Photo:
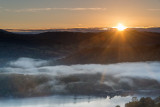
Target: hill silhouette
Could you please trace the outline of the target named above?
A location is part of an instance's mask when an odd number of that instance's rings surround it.
[[[65,56],[65,58],[58,60],[58,63],[65,64],[73,64],[96,63],[111,63],[124,62],[147,61],[159,61],[160,59],[160,33],[144,32],[140,32],[132,30],[127,30],[123,32],[113,31],[109,31],[96,33],[68,32],[48,32],[37,34],[17,34],[8,32],[4,30],[0,30],[0,47],[1,51],[0,56],[1,60],[4,60],[6,58],[28,57],[35,58],[51,58]]]
[[[68,64],[100,64],[125,62],[129,62],[148,61],[159,61],[160,59],[160,41],[159,43],[160,38],[160,34],[159,33],[143,32],[131,31],[127,31],[125,32],[111,32],[106,33],[106,32],[99,34],[93,38],[92,37],[90,41],[83,42],[81,45],[87,47],[80,48],[74,53],[73,53],[69,56],[61,60],[64,62]]]

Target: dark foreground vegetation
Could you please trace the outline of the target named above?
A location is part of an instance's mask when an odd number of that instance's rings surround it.
[[[139,101],[131,102],[128,103],[124,106],[127,107],[160,107],[160,97],[159,97],[155,99],[154,100],[149,97],[145,98],[141,98]]]

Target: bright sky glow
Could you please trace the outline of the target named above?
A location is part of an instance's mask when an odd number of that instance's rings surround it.
[[[64,28],[75,28],[102,27],[112,27],[116,25],[116,24],[120,22],[124,24],[125,26],[130,27],[160,27],[160,0],[0,0],[0,29],[41,29]]]
[[[123,25],[119,23],[117,27],[116,28],[120,31],[122,31],[126,29],[126,28],[128,28]]]

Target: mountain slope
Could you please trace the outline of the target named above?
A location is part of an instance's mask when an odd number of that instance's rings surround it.
[[[49,32],[38,34],[16,34],[4,31],[5,30],[0,30],[0,48],[1,52],[0,54],[0,58],[2,61],[6,58],[14,58],[25,57],[38,58],[42,59],[47,58],[64,57],[64,58],[57,61],[57,63],[64,64],[68,64],[101,63],[105,64],[106,63],[128,62],[141,61],[160,61],[160,33],[144,32],[140,32],[132,30],[130,30],[123,32],[111,31],[95,33],[91,33],[69,32]]]

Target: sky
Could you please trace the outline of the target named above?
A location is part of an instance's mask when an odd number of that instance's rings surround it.
[[[159,27],[160,25],[160,0],[0,0],[0,29],[44,29],[61,28],[65,28],[98,27],[113,27],[117,25],[119,23],[121,23],[128,27]]]

